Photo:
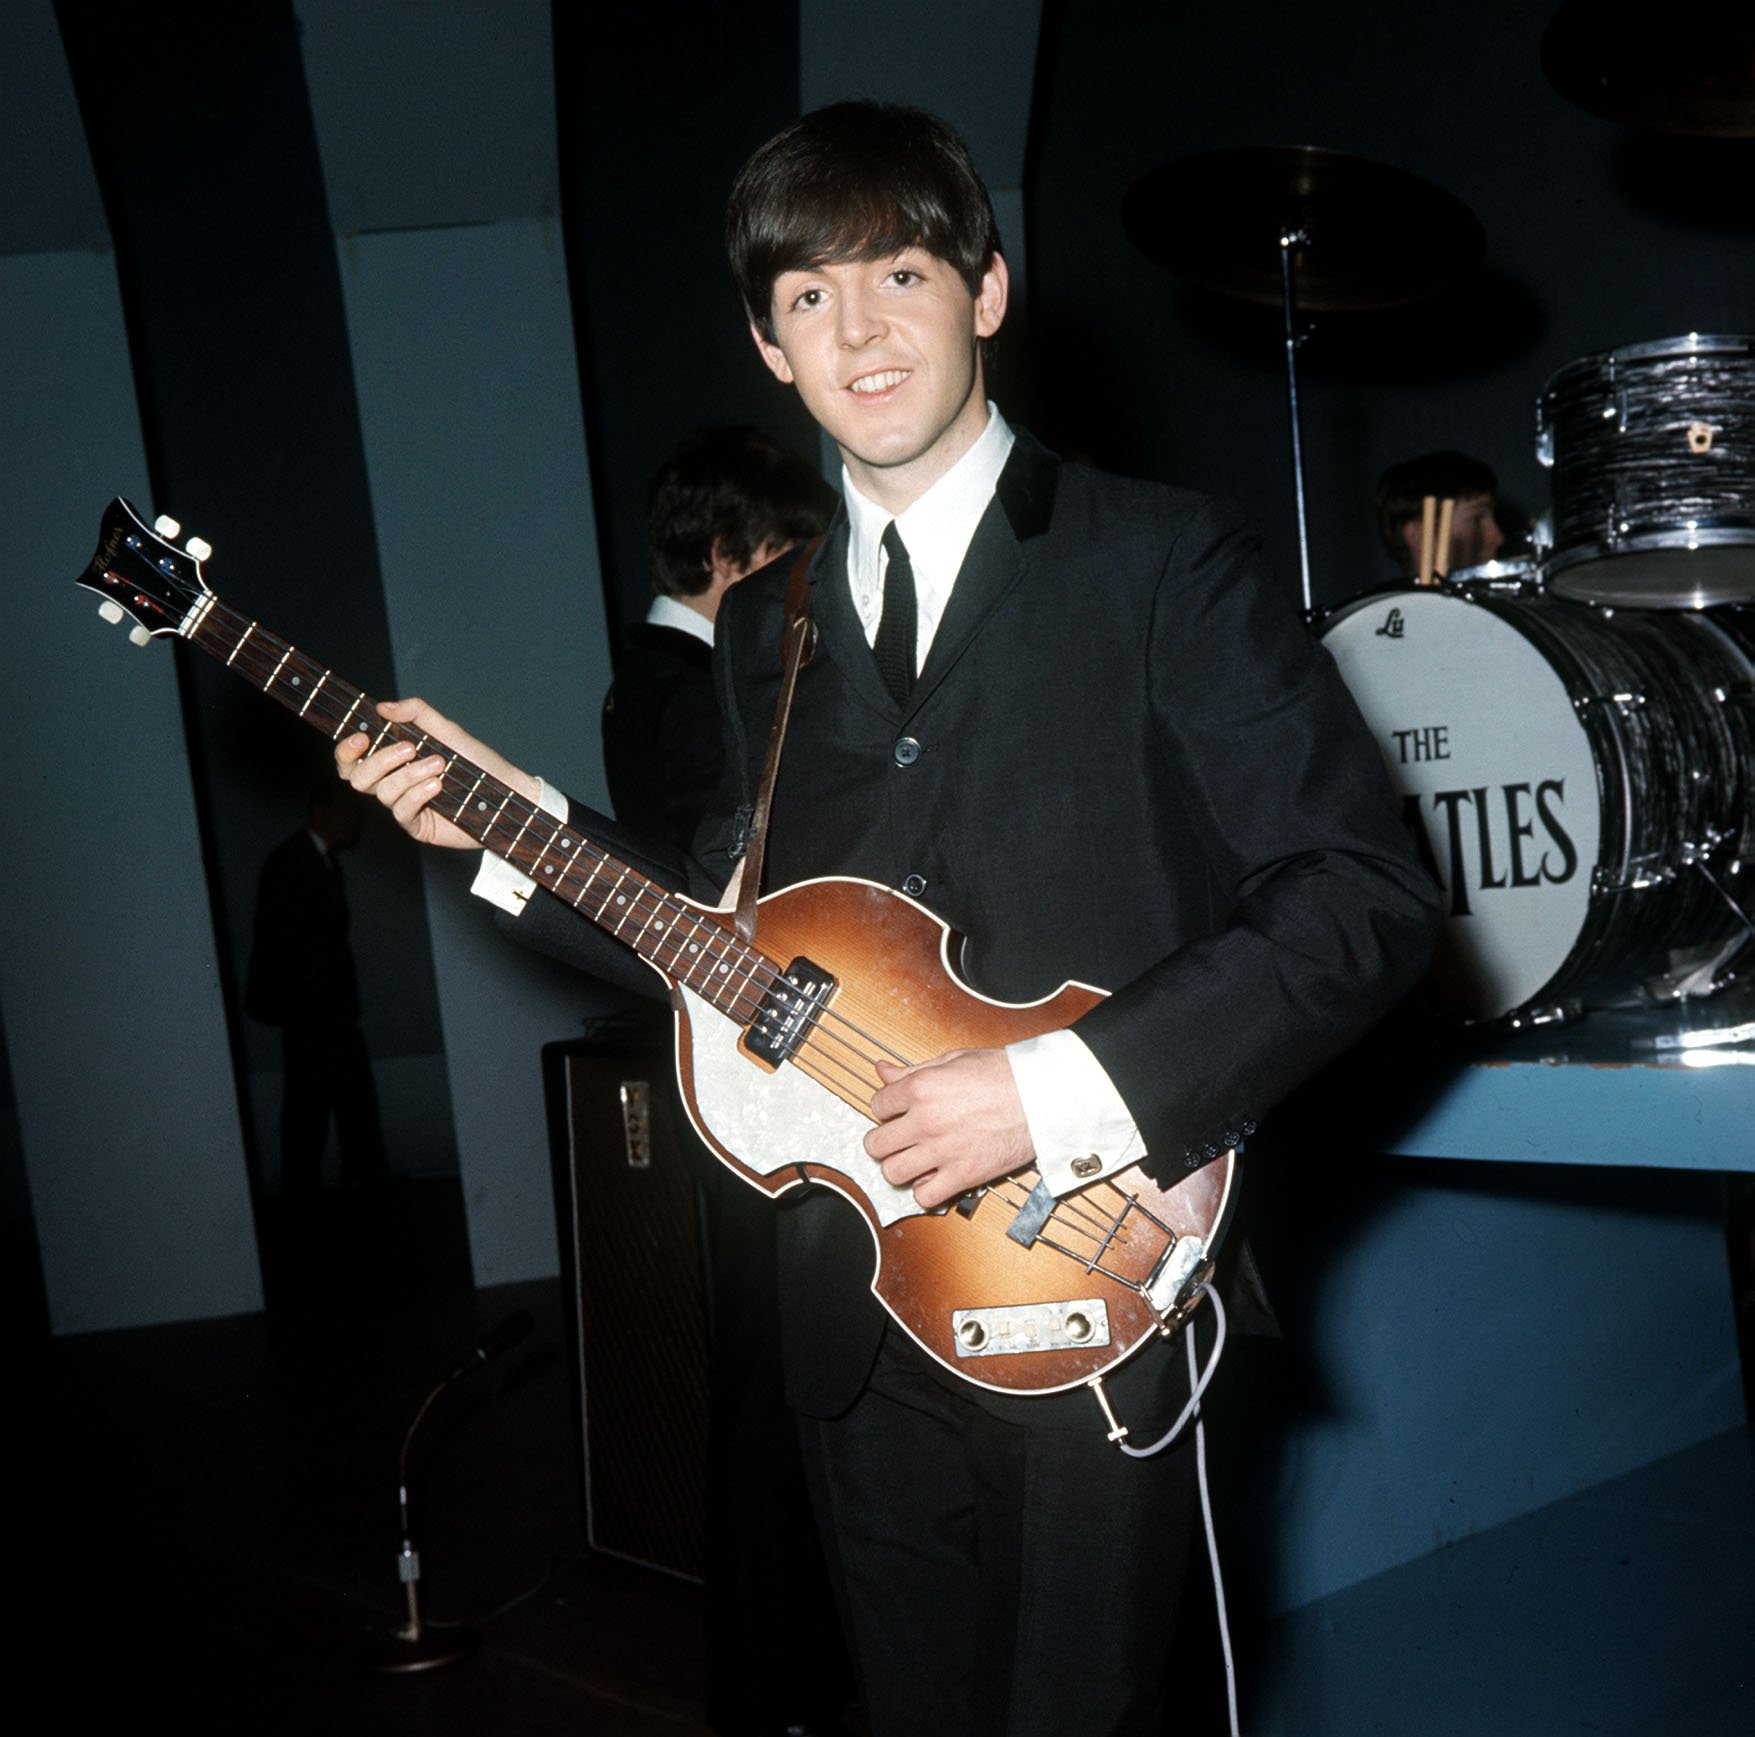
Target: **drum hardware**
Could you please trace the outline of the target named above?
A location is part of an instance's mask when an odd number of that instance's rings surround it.
[[[1189,282],[1213,293],[1281,309],[1304,615],[1314,621],[1296,354],[1311,334],[1310,314],[1388,309],[1428,299],[1480,267],[1486,252],[1485,233],[1471,211],[1450,193],[1404,170],[1365,158],[1319,148],[1255,146],[1205,152],[1158,166],[1135,181],[1122,199],[1122,223],[1140,251]]]

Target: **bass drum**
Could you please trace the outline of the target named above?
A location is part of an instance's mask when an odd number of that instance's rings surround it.
[[[1418,848],[1446,895],[1447,918],[1430,985],[1441,1011],[1467,1022],[1533,1023],[1595,1007],[1710,993],[1750,931],[1740,914],[1738,876],[1755,849],[1755,632],[1742,612],[1615,614],[1573,606],[1528,589],[1511,596],[1483,584],[1377,592],[1339,608],[1320,634],[1377,738]]]
[[[1537,457],[1551,472],[1551,525],[1542,540],[1551,542],[1545,565],[1549,589],[1572,600],[1633,607],[1693,609],[1755,599],[1755,338],[1691,334],[1586,356],[1551,375],[1537,404]]]

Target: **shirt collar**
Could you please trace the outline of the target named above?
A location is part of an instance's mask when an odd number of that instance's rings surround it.
[[[881,610],[881,536],[893,518],[914,570],[921,617],[917,651],[922,661],[976,530],[992,496],[1016,437],[991,401],[984,431],[956,463],[901,514],[893,514],[861,494],[843,467],[843,491],[849,518],[848,571],[855,602],[870,638]]]
[[[656,595],[650,604],[645,619],[648,624],[682,631],[710,646],[714,643],[715,625],[698,611],[679,599],[665,595]]]

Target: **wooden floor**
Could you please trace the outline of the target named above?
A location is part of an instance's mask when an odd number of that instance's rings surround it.
[[[81,1734],[125,1730],[144,1714],[171,1717],[179,1730],[255,1733],[600,1734],[604,1737],[690,1737],[707,1729],[701,1717],[701,1599],[696,1585],[585,1550],[559,1283],[472,1290],[455,1184],[409,1183],[378,1203],[335,1197],[297,1223],[272,1225],[272,1304],[266,1315],[53,1340],[36,1334],[14,1352],[15,1440],[22,1450],[16,1587],[30,1587],[14,1682],[17,1732]],[[419,1672],[386,1671],[373,1662],[403,1622],[397,1471],[401,1440],[423,1398],[489,1328],[522,1306],[538,1327],[516,1348],[454,1386],[420,1427],[411,1477],[425,1608],[440,1639],[453,1622],[475,1625],[480,1645],[463,1661]]]

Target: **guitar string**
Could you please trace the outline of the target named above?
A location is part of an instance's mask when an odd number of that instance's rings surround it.
[[[660,915],[665,933],[677,920],[688,924],[710,958],[716,942],[725,954],[736,953],[739,970],[736,993],[729,1006],[732,1015],[748,1025],[757,1018],[767,995],[774,994],[782,1004],[799,999],[775,987],[787,979],[766,955],[730,941],[721,925],[701,916],[642,876],[630,893],[629,920],[638,920],[643,937]],[[502,852],[515,862],[517,843],[539,815],[551,828],[549,843],[530,852],[531,867],[538,867],[560,833],[573,830],[452,750],[445,752],[441,785],[451,804],[453,822],[459,824],[465,804],[486,783],[491,796],[504,791],[491,820],[475,835],[493,849],[495,833],[512,833],[513,850]],[[821,1008],[812,1030],[845,1049],[851,1059],[824,1055],[821,1063],[864,1088],[869,1083],[859,1069],[883,1058],[908,1066],[908,1058],[881,1039],[853,1023],[838,1008]],[[340,682],[332,699],[326,692],[334,672],[324,668],[299,711],[309,722],[326,724],[332,740],[356,717],[369,718],[372,703],[366,694]],[[318,672],[315,661],[273,636],[266,636],[261,652],[245,658],[245,669],[262,671],[257,684],[271,694],[287,664],[294,664],[295,685]],[[593,864],[579,897],[590,897],[597,870],[612,859],[583,836],[560,878],[564,887],[582,854]],[[417,755],[430,738],[406,725],[394,725],[376,735],[374,747],[389,739],[415,743]],[[234,625],[231,658],[236,660],[255,625],[252,621],[239,636]],[[690,974],[679,953],[672,961],[687,983]],[[223,606],[215,612],[242,620]],[[607,911],[607,898],[598,906],[600,914]],[[869,1106],[855,1105],[869,1115]]]
[[[906,1057],[831,1006],[822,1008],[807,1037],[790,1058],[807,1076],[839,1096],[833,1074],[838,1072],[866,1086],[853,1063],[863,1063],[875,1069],[876,1053],[860,1049],[852,1038],[868,1041],[885,1058],[909,1066]],[[478,836],[487,847],[496,828],[509,828],[509,819],[519,820],[511,849],[497,853],[515,861],[514,853],[523,834],[539,816],[553,826],[549,844],[529,853],[533,865],[539,864],[559,835],[570,830],[561,819],[534,805],[485,771],[452,751],[445,751],[441,786],[455,803],[454,824],[472,794],[486,782],[492,792],[506,792],[492,819]],[[630,916],[639,916],[641,900],[650,900],[653,911],[641,920],[642,937],[660,912],[664,915],[663,933],[678,919],[691,925],[697,936],[704,930],[712,934],[708,944],[720,940],[725,952],[739,955],[743,983],[752,989],[759,984],[764,990],[744,1017],[753,1021],[775,984],[787,982],[782,971],[762,953],[733,940],[721,925],[688,905],[673,903],[673,896],[642,875],[633,891]],[[1134,1198],[1112,1183],[1104,1183],[1104,1188],[1122,1203],[1114,1220],[1105,1220],[1092,1211],[1094,1191],[1088,1189],[1058,1201],[1046,1221],[1065,1231],[1090,1238],[1100,1250],[1126,1241],[1122,1234],[1131,1213],[1137,1210],[1169,1234],[1174,1234]],[[325,667],[297,713],[311,723],[331,724],[328,734],[335,740],[346,723],[374,706],[367,694],[340,681],[336,698],[352,698],[347,708],[335,711],[325,693],[334,673]],[[296,648],[269,635],[262,649],[265,654],[281,653],[269,668],[266,656],[245,658],[245,674],[251,667],[268,669],[257,685],[270,695],[286,666],[297,660],[296,676],[303,679],[320,667]],[[394,724],[377,734],[374,748],[387,739],[416,743],[416,754],[431,738],[407,725]],[[600,868],[612,860],[602,849],[583,837],[562,877],[563,885],[578,856],[587,852]],[[850,1053],[854,1062],[819,1053],[823,1040],[832,1040]],[[250,622],[225,661],[237,660],[256,623]],[[1091,1264],[1072,1251],[1058,1247],[1038,1233],[1038,1241],[1089,1268]],[[988,1185],[988,1191],[1007,1198],[1002,1191],[1017,1178],[1008,1176]],[[820,1032],[825,1019],[833,1019],[836,1025],[853,1034],[851,1039],[840,1032]],[[741,988],[731,1002],[743,1015],[748,996]],[[680,955],[673,958],[673,975],[688,975]],[[215,610],[238,621],[244,619],[215,601]],[[1010,1203],[1021,1206],[1029,1191],[1020,1189]],[[586,887],[579,896],[587,896],[596,873],[595,868],[586,878]],[[812,1065],[806,1066],[798,1057],[808,1048]],[[465,776],[460,767],[476,775],[465,787]],[[852,1106],[870,1116],[868,1104]],[[781,991],[780,998],[783,1002],[789,998]],[[200,627],[194,636],[199,642]],[[793,996],[794,1003],[804,998]]]

